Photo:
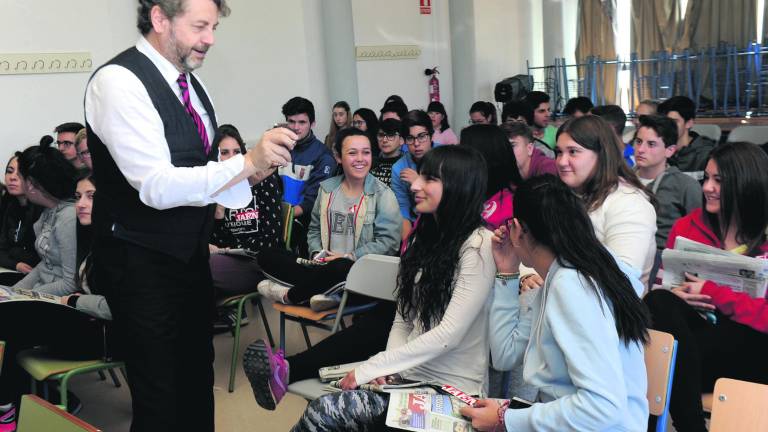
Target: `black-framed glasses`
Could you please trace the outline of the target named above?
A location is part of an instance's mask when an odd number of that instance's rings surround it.
[[[74,145],[75,143],[71,141],[66,140],[62,141],[58,140],[57,139],[56,144],[59,147],[69,147]]]
[[[78,157],[82,159],[91,157],[91,155],[90,151],[86,149],[77,153]]]
[[[423,132],[414,137],[410,135],[405,138],[406,143],[413,143],[414,141],[415,140],[422,144],[428,142],[431,138],[430,134],[426,132]]]
[[[361,126],[365,125],[367,123],[363,120],[353,120],[351,123],[352,126],[358,128]]]
[[[395,140],[400,137],[399,133],[395,132],[395,133],[388,134],[383,132],[379,132],[376,137],[381,140]]]

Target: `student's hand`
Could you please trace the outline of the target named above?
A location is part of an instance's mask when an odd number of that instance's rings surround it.
[[[411,168],[404,168],[400,173],[400,178],[401,180],[409,183],[413,183],[418,177],[418,172]]]
[[[288,165],[291,161],[291,157],[290,152],[295,145],[298,136],[288,128],[280,127],[266,131],[259,141],[251,150],[246,153],[245,157],[251,164],[254,172],[250,174],[261,173],[268,173],[278,167]]]
[[[302,207],[297,205],[298,206],[293,206],[293,215],[295,218],[303,215],[303,209]]]
[[[225,209],[222,205],[218,204],[216,206],[214,217],[215,219],[220,220],[224,219],[225,213]]]
[[[352,370],[341,380],[340,385],[343,390],[352,390],[357,389],[358,385],[356,381],[355,372],[356,371]]]
[[[520,288],[521,293],[527,291],[534,289],[539,288],[544,284],[544,280],[542,279],[540,275],[534,273],[529,276],[527,276],[521,281]]]
[[[81,295],[79,293],[75,293],[75,294],[64,296],[60,298],[60,303],[64,305],[68,305],[68,301],[70,297],[77,296]]]
[[[334,252],[330,252],[323,258],[321,258],[321,262],[325,262],[326,263],[342,258],[347,258],[347,255],[335,253]]]
[[[518,272],[520,264],[520,260],[513,248],[510,239],[509,232],[506,226],[502,225],[498,229],[494,231],[494,235],[492,238],[492,251],[497,270],[499,273],[513,273]]]
[[[705,281],[686,272],[686,279],[687,281],[680,286],[672,289],[672,292],[685,301],[694,308],[709,310],[715,310],[716,308],[711,302],[711,297],[708,295],[701,294],[701,290]]]
[[[212,254],[217,254],[221,253],[227,249],[225,248],[220,248],[212,244],[209,244],[209,253]]]
[[[33,267],[23,262],[20,262],[16,264],[16,270],[19,272],[26,274],[30,273],[33,269]]]
[[[494,431],[499,425],[498,413],[500,406],[499,402],[493,399],[482,399],[477,401],[474,407],[467,406],[460,408],[460,414],[472,420],[472,427],[480,431]]]

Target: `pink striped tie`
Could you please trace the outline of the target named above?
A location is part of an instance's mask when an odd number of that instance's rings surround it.
[[[205,126],[201,118],[194,108],[191,102],[188,84],[186,74],[183,73],[178,76],[177,82],[182,91],[182,97],[185,108],[187,112],[192,118],[196,126],[199,135],[204,145],[205,154],[209,154],[211,148]]]

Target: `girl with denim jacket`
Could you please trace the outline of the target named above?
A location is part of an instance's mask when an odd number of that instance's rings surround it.
[[[301,260],[293,253],[275,249],[261,255],[259,261],[264,272],[270,279],[259,283],[259,292],[266,297],[279,302],[297,304],[305,302],[315,295],[321,295],[312,306],[318,309],[327,308],[338,302],[321,294],[343,283],[355,260],[366,254],[396,255],[399,244],[401,221],[397,202],[391,190],[369,174],[372,161],[371,143],[365,133],[354,127],[338,132],[336,144],[337,159],[344,169],[344,174],[328,179],[321,183],[312,213],[307,239],[312,260]]]

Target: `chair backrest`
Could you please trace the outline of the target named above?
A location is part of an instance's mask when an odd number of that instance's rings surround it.
[[[764,126],[742,125],[744,126],[739,126],[732,130],[729,135],[727,141],[732,142],[744,141],[756,144],[763,144],[768,142],[768,126]]]
[[[737,431],[768,431],[768,385],[759,384],[725,378],[721,378],[716,381],[713,395],[712,410],[709,432]]]
[[[717,143],[719,143],[722,133],[720,126],[713,124],[696,124],[690,129],[693,131],[701,135],[709,138],[713,140]]]
[[[400,259],[396,257],[382,255],[368,254],[360,258],[355,262],[347,276],[345,290],[371,297],[383,300],[394,301],[394,291],[395,291]]]
[[[649,411],[651,415],[662,417],[666,417],[668,410],[668,399],[673,378],[674,368],[674,363],[676,355],[676,342],[671,334],[650,329],[648,329],[650,339],[644,350],[645,363],[648,380],[647,395],[649,406]]]
[[[20,414],[17,426],[18,432],[101,432],[99,429],[72,415],[64,411],[44,400],[34,395],[22,395]]]
[[[291,242],[292,228],[294,216],[294,210],[292,205],[283,201],[281,204],[282,215],[283,231],[283,240],[287,249],[291,251]]]

